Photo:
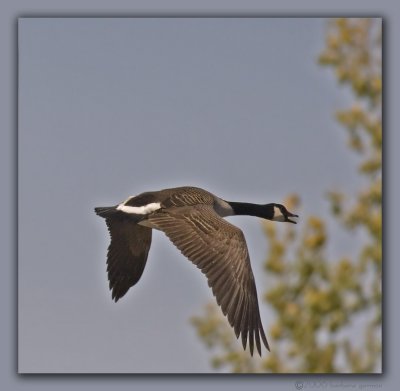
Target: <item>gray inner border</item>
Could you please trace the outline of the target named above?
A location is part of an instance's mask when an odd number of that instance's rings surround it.
[[[136,387],[152,390],[159,389],[202,389],[206,387],[235,390],[247,387],[257,390],[271,389],[278,390],[309,388],[342,389],[383,388],[394,391],[400,379],[400,373],[396,370],[398,354],[394,347],[397,337],[394,332],[399,326],[399,306],[392,305],[392,297],[399,297],[399,287],[395,282],[395,276],[399,275],[399,264],[395,258],[399,245],[395,239],[397,224],[393,216],[397,216],[398,206],[391,200],[398,199],[400,184],[391,168],[400,162],[395,150],[400,133],[392,129],[400,111],[390,110],[390,102],[396,102],[395,95],[399,90],[389,86],[397,86],[395,69],[399,69],[399,48],[391,37],[400,37],[400,9],[395,0],[383,0],[378,3],[370,0],[357,3],[356,9],[353,2],[339,0],[332,5],[315,0],[303,0],[299,10],[299,3],[294,0],[271,1],[267,4],[259,1],[206,1],[196,4],[174,0],[166,3],[161,0],[152,1],[118,2],[111,3],[104,0],[87,0],[80,2],[72,0],[66,5],[43,0],[36,1],[34,9],[26,0],[17,4],[9,0],[2,0],[0,14],[2,30],[1,39],[2,60],[0,64],[1,85],[0,94],[0,107],[2,120],[0,164],[2,178],[1,204],[3,208],[0,238],[5,264],[0,277],[1,300],[3,316],[0,325],[0,385],[3,390],[35,389],[68,390],[72,387],[100,390],[118,389]],[[333,17],[341,15],[350,16],[375,16],[384,18],[384,101],[385,136],[384,141],[384,257],[385,261],[384,276],[384,346],[383,375],[325,375],[321,376],[299,375],[79,375],[17,375],[17,261],[18,257],[17,236],[17,98],[18,79],[17,70],[17,17],[132,17],[160,16],[237,17],[298,17],[317,16]],[[389,75],[390,84],[385,83]]]

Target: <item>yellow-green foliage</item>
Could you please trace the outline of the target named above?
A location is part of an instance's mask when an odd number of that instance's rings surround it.
[[[310,373],[361,372],[375,372],[381,370],[381,284],[382,262],[382,197],[381,156],[382,138],[381,21],[376,19],[337,19],[329,21],[326,39],[326,47],[318,60],[321,65],[330,67],[335,71],[338,81],[351,87],[356,101],[350,108],[336,113],[336,118],[348,131],[350,149],[360,154],[359,174],[365,178],[366,186],[355,195],[344,194],[338,190],[328,192],[332,215],[346,231],[360,230],[364,232],[365,240],[359,244],[354,257],[344,256],[338,259],[328,259],[327,242],[335,239],[330,237],[326,222],[318,216],[302,216],[304,223],[301,231],[290,226],[283,227],[269,222],[262,223],[269,245],[265,265],[268,281],[267,288],[262,297],[275,314],[272,326],[267,331],[270,341],[271,353],[266,353],[262,358],[252,357],[244,351],[214,303],[207,306],[204,315],[194,317],[192,321],[200,337],[213,351],[212,363],[215,368],[225,367],[233,372]],[[300,199],[293,194],[285,202],[290,210],[300,209]],[[353,335],[362,335],[363,343],[357,345],[352,341]]]

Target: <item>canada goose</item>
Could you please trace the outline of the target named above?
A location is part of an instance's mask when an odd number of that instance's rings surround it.
[[[261,357],[260,335],[265,346],[269,351],[269,346],[264,332],[259,312],[256,287],[252,271],[246,242],[242,231],[222,218],[231,215],[248,215],[276,221],[297,223],[291,219],[299,216],[289,212],[282,204],[271,203],[263,205],[238,202],[228,202],[200,188],[192,187],[179,187],[151,192],[146,192],[130,198],[115,206],[95,208],[96,214],[105,218],[111,238],[111,242],[108,248],[107,265],[109,284],[113,300],[118,301],[140,279],[146,263],[151,242],[153,228],[163,231],[176,247],[205,274],[218,304],[234,330],[237,338],[241,335],[243,347],[245,350],[248,338],[251,356],[254,349],[254,338]]]

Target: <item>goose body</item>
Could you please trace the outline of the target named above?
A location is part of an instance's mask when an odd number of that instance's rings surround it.
[[[151,243],[152,229],[162,230],[176,247],[205,274],[218,304],[234,330],[237,338],[241,337],[244,350],[249,340],[250,352],[253,356],[254,340],[258,351],[261,356],[261,340],[269,351],[269,346],[262,326],[259,310],[256,287],[244,235],[240,229],[226,221],[223,217],[234,215],[250,215],[276,221],[296,223],[292,218],[299,216],[290,213],[283,205],[273,203],[264,205],[226,201],[201,188],[191,187],[179,187],[157,191],[147,192],[129,198],[116,206],[95,208],[96,214],[105,218],[111,237],[107,258],[107,271],[112,297],[116,302],[140,279],[146,263]]]

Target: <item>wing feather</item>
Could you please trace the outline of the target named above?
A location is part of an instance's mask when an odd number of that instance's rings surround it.
[[[122,219],[113,217],[108,217],[106,221],[111,237],[111,241],[108,249],[107,262],[107,269],[110,289],[112,292],[112,299],[117,301],[124,296],[131,286],[135,285],[142,275],[143,271],[145,267],[151,243],[152,232],[151,228],[144,227],[126,219]]]
[[[241,336],[244,349],[249,341],[250,353],[253,354],[255,341],[257,350],[261,356],[261,339],[269,351],[269,347],[265,335],[260,317],[255,282],[250,263],[248,251],[245,239],[241,230],[220,217],[213,209],[211,205],[196,205],[188,207],[172,207],[160,210],[149,216],[145,224],[164,232],[179,250],[205,274],[215,297],[224,314],[233,328],[237,337]]]

